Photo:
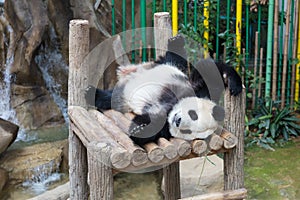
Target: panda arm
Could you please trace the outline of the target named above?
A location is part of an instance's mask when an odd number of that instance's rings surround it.
[[[99,110],[106,110],[111,109],[112,90],[102,90],[90,85],[85,90],[85,98],[88,105],[93,107],[94,106]]]
[[[216,64],[223,78],[225,86],[229,88],[230,92],[230,94],[235,96],[241,93],[242,91],[243,86],[241,78],[234,68],[224,63],[218,62]]]

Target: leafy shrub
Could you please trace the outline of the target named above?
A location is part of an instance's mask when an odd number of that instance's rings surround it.
[[[280,106],[280,102],[275,102],[271,100],[265,101],[260,100],[258,108],[254,111],[250,120],[246,119],[246,137],[251,141],[247,144],[250,145],[255,143],[267,149],[272,149],[270,145],[275,143],[277,140],[283,141],[287,141],[292,137],[296,137],[300,135],[300,124],[299,126],[300,119],[295,116],[295,112],[288,107],[281,109]]]

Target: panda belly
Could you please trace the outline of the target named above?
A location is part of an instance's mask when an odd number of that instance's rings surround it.
[[[129,79],[125,86],[123,92],[125,104],[136,114],[141,115],[146,113],[144,112],[158,113],[164,109],[164,106],[161,101],[163,95],[165,95],[166,89],[173,90],[170,88],[178,88],[180,87],[182,91],[184,91],[191,88],[184,74],[173,66],[165,65],[161,65],[149,70],[145,70],[140,76],[137,72],[133,77],[135,78]],[[175,93],[177,91],[172,91]]]

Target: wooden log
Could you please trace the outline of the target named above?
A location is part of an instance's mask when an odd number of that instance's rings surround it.
[[[162,148],[165,156],[169,159],[173,159],[174,158],[178,155],[176,146],[168,141],[167,139],[163,138],[159,138],[157,144],[158,142],[158,146]]]
[[[247,191],[245,188],[241,188],[243,189],[231,190],[207,194],[200,195],[191,197],[183,198],[180,200],[230,200],[245,199],[247,196]]]
[[[132,154],[132,161],[131,161],[134,166],[137,166],[145,164],[148,160],[147,154],[145,150],[133,143],[133,141],[129,138],[127,134],[126,134],[117,126],[115,124],[112,120],[100,112],[96,110],[90,110],[89,112],[92,116],[96,118],[100,125],[106,129],[115,141],[125,148],[128,152]]]
[[[212,150],[216,151],[222,148],[223,144],[223,140],[220,136],[216,134],[212,134],[208,139],[208,147]]]
[[[207,152],[208,149],[206,148],[208,147],[206,142],[203,140],[194,140],[190,143],[192,143],[192,152],[197,155],[201,155],[202,153]]]
[[[235,148],[234,148],[229,151],[224,153],[224,190],[234,190],[244,188],[244,143],[245,111],[245,90],[242,91],[242,93],[236,96],[231,96],[228,88],[225,92],[225,98],[224,102],[225,114],[226,112],[224,123],[224,127],[238,138],[238,142]]]
[[[121,113],[117,111],[113,110],[108,110],[103,112],[104,114],[105,115],[111,119],[121,130],[127,134],[129,133],[129,129],[131,124],[131,121],[130,121]]]
[[[111,152],[113,148],[107,143],[101,143],[93,142],[88,145],[87,149],[88,159],[89,179],[90,195],[90,199],[93,200],[103,199],[112,200],[113,198],[113,178],[112,167],[110,163]]]
[[[231,149],[236,146],[238,142],[238,138],[234,135],[225,129],[223,129],[221,134],[220,136],[223,140],[224,141],[223,146],[226,149]]]
[[[189,154],[190,156],[191,150],[191,145],[186,141],[182,139],[176,138],[172,138],[171,137],[170,142],[175,145],[176,148],[177,146],[177,151],[179,155],[179,156],[184,157],[188,156]]]
[[[146,149],[148,156],[149,160],[153,162],[154,163],[159,163],[164,158],[164,154],[163,150],[159,146],[152,142],[145,144],[144,147]]]
[[[110,144],[113,148],[112,152],[110,156],[111,162],[113,167],[120,169],[127,167],[131,163],[131,159],[132,155],[115,141],[112,138],[109,133],[94,120],[84,108],[76,106],[69,106],[69,114],[73,129],[81,140],[87,142],[85,145],[86,147],[90,143],[95,141],[98,142],[104,142]]]
[[[69,25],[69,67],[68,90],[68,106],[79,105],[84,107],[88,106],[84,97],[84,93],[83,89],[88,85],[87,70],[82,64],[85,58],[89,51],[89,25],[87,20],[72,20]],[[89,195],[87,180],[87,154],[86,149],[81,142],[77,136],[75,135],[70,126],[69,131],[69,167],[70,189],[70,199],[79,200],[87,200]]]

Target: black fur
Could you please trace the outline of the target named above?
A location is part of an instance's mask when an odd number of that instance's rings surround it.
[[[234,69],[226,64],[209,60],[200,61],[194,68],[191,64],[190,67],[191,71],[189,81],[191,83],[193,91],[182,91],[180,87],[174,88],[166,87],[159,100],[160,105],[165,109],[158,112],[160,113],[152,113],[149,109],[150,105],[145,105],[144,111],[142,115],[137,115],[133,120],[130,129],[131,138],[136,144],[141,145],[152,141],[156,141],[159,137],[163,137],[169,139],[171,136],[169,132],[167,120],[167,115],[175,104],[177,103],[179,99],[190,96],[197,96],[201,98],[208,98],[217,102],[219,101],[220,95],[225,87],[229,87],[231,95],[238,95],[242,90],[242,82],[240,77]],[[155,61],[156,65],[163,64],[171,64],[187,74],[188,68],[188,64],[186,58],[186,52],[184,48],[185,43],[184,38],[180,36],[172,37],[168,42],[168,50],[164,56]],[[115,101],[114,96],[112,99],[112,91],[105,91],[96,89],[95,100],[95,105],[98,110],[104,110],[111,109],[112,100]],[[162,124],[162,130],[158,131],[152,129],[156,127],[146,126],[150,124]],[[221,76],[221,84],[215,83],[214,80],[217,75]],[[95,88],[89,88],[87,93],[89,97],[91,92],[95,91]],[[215,67],[209,68],[212,63],[217,66],[217,71],[214,71]],[[182,81],[188,81],[183,77],[177,77],[182,79]],[[215,114],[219,113],[219,109],[215,109]],[[149,132],[155,134],[149,136]],[[227,75],[225,80],[223,75]]]

